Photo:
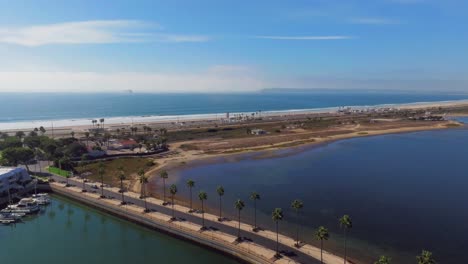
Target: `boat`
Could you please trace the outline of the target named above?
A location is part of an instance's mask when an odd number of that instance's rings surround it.
[[[21,219],[21,217],[25,215],[26,214],[12,213],[0,213],[0,220],[6,220],[6,221],[10,220],[17,221]]]
[[[32,196],[34,201],[38,204],[41,205],[45,205],[50,204],[50,200],[48,194],[46,193],[40,193]]]
[[[18,204],[8,206],[8,207],[0,211],[0,212],[5,213],[21,213],[30,214],[39,212],[40,208],[38,204],[34,199],[30,198],[22,198]]]
[[[7,225],[12,224],[10,223],[14,223],[16,222],[15,220],[5,219],[0,219],[0,224]]]

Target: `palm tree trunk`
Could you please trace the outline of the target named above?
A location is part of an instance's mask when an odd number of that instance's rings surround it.
[[[146,197],[146,191],[145,184],[143,184],[144,194],[144,199],[145,207],[145,211],[148,211]]]
[[[347,260],[347,236],[346,227],[344,230],[344,264],[346,264]]]
[[[222,216],[222,199],[220,195],[219,200],[219,220],[221,220]]]
[[[254,227],[256,230],[257,227],[257,225],[256,222],[257,224],[256,219],[257,221],[256,212],[256,200],[254,200]]]
[[[101,196],[104,197],[104,189],[103,176],[101,176]]]
[[[174,196],[172,196],[172,217],[175,218],[174,211]]]
[[[205,227],[204,222],[204,204],[202,199],[202,228],[204,228]]]
[[[323,240],[321,240],[321,263],[323,264]]]
[[[240,221],[240,216],[241,212],[239,209],[238,216],[238,238],[240,238],[240,226],[241,222]]]
[[[278,221],[276,221],[276,231],[277,237],[276,250],[276,254],[279,255],[279,240],[278,225]]]
[[[166,187],[165,183],[165,179],[163,177],[163,202],[165,205],[166,201],[166,195],[165,188],[166,190],[165,186]]]
[[[296,243],[298,247],[299,245],[299,224],[297,224],[296,229],[296,241],[297,241]],[[299,213],[297,209],[296,211],[296,216],[299,221]]]
[[[192,211],[192,187],[188,188],[190,189],[190,211]]]

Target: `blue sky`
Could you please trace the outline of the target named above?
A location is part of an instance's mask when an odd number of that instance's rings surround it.
[[[126,89],[149,92],[215,91],[224,92],[250,91],[273,87],[296,88],[394,89],[409,90],[468,90],[468,33],[466,29],[468,2],[460,0],[371,0],[237,1],[137,1],[39,1],[0,1],[0,73],[1,91],[119,91]]]

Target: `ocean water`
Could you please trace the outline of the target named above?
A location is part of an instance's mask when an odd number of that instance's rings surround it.
[[[106,263],[120,264],[135,263],[172,263],[176,264],[195,263],[221,263],[234,264],[238,262],[215,252],[152,230],[147,229],[63,198],[54,196],[52,203],[40,215],[27,218],[23,223],[7,226],[0,225],[0,263],[19,264],[41,263],[58,264],[78,264],[87,263],[91,264]]]
[[[297,225],[301,227],[301,239],[315,244],[314,229],[320,225],[328,227],[332,233],[331,240],[325,243],[325,247],[342,255],[342,235],[337,219],[344,214],[350,214],[354,223],[350,235],[351,257],[371,264],[381,254],[391,255],[395,263],[415,263],[415,257],[423,249],[432,250],[438,263],[451,264],[468,263],[468,256],[464,253],[468,243],[468,169],[466,160],[468,156],[468,127],[454,129],[378,136],[343,140],[320,146],[280,151],[277,156],[264,158],[265,153],[237,155],[208,162],[199,162],[178,171],[172,171],[169,183],[179,185],[180,194],[188,199],[188,191],[185,187],[186,180],[190,178],[196,182],[194,193],[204,189],[208,194],[208,204],[216,214],[219,202],[215,187],[222,184],[225,189],[224,202],[225,214],[235,218],[234,200],[242,198],[247,205],[243,212],[243,220],[253,223],[253,205],[249,198],[249,192],[258,191],[263,198],[258,203],[258,221],[262,227],[273,228],[271,212],[276,206],[284,209],[285,217],[281,224],[281,231],[294,236]],[[302,199],[305,206],[298,218],[289,205],[295,199]],[[161,186],[158,179],[157,186]]]
[[[149,121],[179,118],[201,117],[216,114],[223,115],[227,112],[233,113],[263,111],[261,112],[325,108],[343,106],[360,106],[422,102],[444,101],[468,99],[468,95],[458,94],[432,93],[376,92],[328,91],[299,92],[281,92],[260,92],[244,94],[121,94],[42,93],[0,93],[0,129],[27,128],[36,127],[42,125],[49,128],[53,119],[55,126],[90,124],[90,118],[106,118],[106,124],[136,121]]]

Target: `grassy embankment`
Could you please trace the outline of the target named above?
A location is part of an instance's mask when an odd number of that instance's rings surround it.
[[[127,180],[132,180],[138,178],[137,173],[140,169],[149,170],[158,165],[150,158],[144,158],[140,157],[138,158],[123,158],[105,161],[103,161],[105,173],[104,174],[104,182],[108,184],[115,185],[119,183],[119,178],[120,172],[118,168],[121,166],[124,168],[124,172]],[[98,172],[99,168],[99,162],[93,162],[95,163],[86,164],[82,166],[78,166],[75,168],[80,174],[86,172],[88,173],[87,178],[94,181],[100,181],[100,177]]]

